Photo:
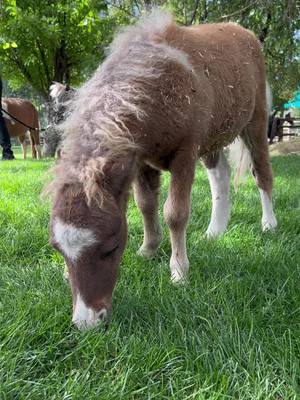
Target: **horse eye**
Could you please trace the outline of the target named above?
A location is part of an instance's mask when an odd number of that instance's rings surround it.
[[[102,255],[104,259],[105,258],[106,258],[110,256],[118,249],[119,245],[116,245],[113,249],[107,252]]]

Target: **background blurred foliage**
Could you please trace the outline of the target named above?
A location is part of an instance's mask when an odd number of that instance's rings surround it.
[[[45,103],[49,101],[49,86],[53,80],[77,86],[88,78],[105,56],[105,49],[110,42],[117,27],[132,23],[145,11],[158,6],[171,10],[179,23],[186,25],[225,21],[234,21],[255,32],[263,44],[269,80],[271,84],[276,108],[281,109],[284,102],[292,98],[300,82],[300,6],[297,0],[159,0],[113,0],[109,1],[101,0],[1,0],[0,5],[0,59],[2,74],[9,82],[9,94],[30,85],[36,98]]]

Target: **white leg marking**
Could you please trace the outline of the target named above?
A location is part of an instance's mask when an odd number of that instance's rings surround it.
[[[25,142],[21,144],[22,147],[23,157],[24,161],[26,158],[26,150],[27,146]]]
[[[98,311],[96,311],[91,308],[87,307],[80,294],[78,292],[77,296],[75,308],[73,312],[72,322],[81,330],[84,330],[96,327],[102,321],[107,317],[107,310],[104,308]]]
[[[262,229],[263,231],[270,230],[274,229],[277,225],[277,221],[273,211],[272,202],[270,198],[267,193],[261,189],[259,189],[260,197],[261,197],[262,211]]]
[[[58,218],[56,218],[54,222],[53,229],[54,237],[59,246],[65,255],[73,261],[75,261],[80,256],[84,249],[92,245],[97,242],[95,234],[90,229],[82,228],[78,228],[72,225],[65,223]]]
[[[171,279],[174,284],[184,283],[188,272],[189,266],[189,261],[187,256],[186,243],[186,232],[181,232],[179,233],[170,231],[170,234],[172,246],[172,253],[170,261]]]
[[[207,169],[208,176],[211,190],[212,198],[212,207],[211,220],[206,233],[207,238],[213,238],[218,236],[225,232],[229,220],[230,214],[230,202],[229,198],[230,180],[230,168],[225,157],[222,152],[215,168]]]

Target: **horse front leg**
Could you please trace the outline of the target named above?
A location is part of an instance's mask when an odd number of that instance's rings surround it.
[[[26,155],[27,151],[26,153],[27,145],[25,141],[21,143],[22,151],[23,155],[23,159],[26,160]]]
[[[187,256],[186,243],[186,228],[189,217],[190,209],[190,198],[195,169],[195,162],[196,158],[193,152],[183,152],[173,160],[170,168],[171,178],[168,197],[164,206],[164,215],[166,223],[169,227],[172,251],[170,262],[171,278],[174,283],[178,283],[185,280],[189,267],[189,261]]]
[[[140,167],[133,185],[135,202],[140,210],[143,218],[144,228],[144,236],[143,243],[138,252],[138,254],[146,258],[150,258],[153,257],[161,241],[162,236],[162,232],[159,220],[158,209],[158,203],[160,183],[160,172],[146,165]]]
[[[37,159],[37,154],[36,149],[33,143],[31,143],[31,149],[32,155],[32,159]]]
[[[35,145],[36,155],[37,153],[37,159],[40,159],[38,160],[42,159],[42,154],[40,145]]]

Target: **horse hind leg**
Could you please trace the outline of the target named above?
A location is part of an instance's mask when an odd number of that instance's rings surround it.
[[[34,158],[41,159],[42,157],[40,145],[39,135],[38,131],[32,130],[30,130],[31,143],[32,153],[32,158]]]
[[[266,115],[261,107],[258,112],[256,109],[252,119],[245,129],[241,137],[250,153],[252,168],[252,173],[260,194],[262,209],[262,230],[265,231],[274,229],[277,225],[277,221],[273,211],[272,200],[273,178],[269,155],[267,132],[267,126]]]
[[[146,258],[152,258],[154,255],[161,241],[162,236],[162,232],[159,220],[158,211],[158,204],[160,181],[160,172],[146,165],[140,168],[138,172],[133,185],[135,201],[142,214],[144,226],[144,236],[143,243],[138,252],[138,254]]]
[[[229,196],[230,188],[230,167],[222,150],[218,152],[211,154],[203,158],[204,165],[206,166],[212,197],[212,206],[211,219],[205,235],[209,238],[214,238],[222,234],[226,231],[227,226],[230,216],[230,200]]]
[[[32,159],[37,159],[37,154],[35,146],[33,131],[31,129],[29,132],[29,136],[31,148],[32,155]]]
[[[27,150],[26,138],[25,135],[20,135],[19,137],[19,141],[21,145],[22,149],[23,156],[23,160],[26,160],[27,153],[26,149]]]
[[[21,144],[23,156],[23,159],[26,160],[27,152],[27,145],[25,141],[22,143]]]

